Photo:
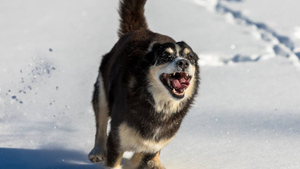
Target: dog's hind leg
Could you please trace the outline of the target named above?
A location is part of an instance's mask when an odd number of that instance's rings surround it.
[[[134,158],[138,157],[139,161],[140,159],[139,166],[136,168],[139,169],[165,169],[165,168],[161,163],[159,159],[160,153],[161,152],[156,152],[158,153],[142,153],[144,154],[139,153],[135,153],[132,158]]]
[[[161,152],[158,152],[153,154],[151,153],[138,152],[134,153],[130,160],[127,162],[124,169],[165,169],[165,168],[161,163],[159,159],[160,153]]]
[[[93,108],[95,113],[96,125],[95,145],[91,152],[89,154],[89,160],[92,162],[99,162],[103,161],[106,157],[106,153],[107,149],[106,147],[107,137],[107,127],[109,116],[108,114],[109,112],[107,99],[105,93],[102,75],[101,76],[101,72],[100,71],[96,82],[94,86],[94,92],[92,102]]]

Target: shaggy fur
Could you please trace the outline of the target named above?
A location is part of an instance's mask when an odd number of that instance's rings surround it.
[[[193,52],[192,48],[184,42],[177,42],[168,36],[155,33],[149,30],[147,24],[144,14],[144,6],[147,0],[124,0],[120,2],[119,14],[121,18],[119,31],[118,33],[120,38],[111,51],[104,55],[99,70],[99,74],[94,87],[95,88],[92,101],[96,120],[96,128],[95,145],[88,158],[93,162],[105,161],[105,165],[111,168],[121,168],[120,164],[124,151],[133,151],[135,153],[130,161],[132,168],[143,169],[147,168],[156,169],[164,169],[163,165],[159,162],[159,156],[161,149],[173,139],[190,107],[198,90],[199,78],[198,56]],[[107,136],[107,124],[110,117],[111,121],[111,130]]]

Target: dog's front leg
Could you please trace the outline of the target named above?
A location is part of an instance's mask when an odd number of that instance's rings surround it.
[[[123,155],[124,152],[120,150],[119,141],[119,140],[116,134],[112,131],[109,134],[107,141],[107,153],[106,166],[112,169],[121,169],[120,165]]]
[[[93,107],[95,113],[96,125],[96,129],[95,142],[94,147],[89,154],[89,157],[90,161],[95,162],[100,162],[105,160],[106,156],[106,151],[107,131],[107,127],[109,116],[108,114],[109,110],[104,88],[104,84],[100,73],[96,82],[94,86],[95,87],[92,101]]]
[[[106,157],[106,149],[107,135],[107,131],[108,115],[104,113],[99,113],[96,117],[96,130],[95,143],[94,147],[89,154],[89,157],[90,161],[95,163],[98,162],[104,161]]]

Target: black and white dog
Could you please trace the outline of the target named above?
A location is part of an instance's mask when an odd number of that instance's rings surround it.
[[[177,132],[183,119],[191,105],[198,90],[199,78],[198,56],[193,51],[185,42],[176,42],[170,37],[149,31],[144,14],[144,6],[147,0],[121,0],[119,12],[121,19],[120,18],[119,40],[111,50],[103,57],[95,87],[92,102],[96,120],[96,128],[95,145],[88,158],[93,162],[99,162],[105,160],[105,166],[112,168],[121,168],[120,164],[124,151],[132,151],[135,153],[130,161],[131,165],[130,169],[143,169],[147,168],[156,169],[164,169],[163,165],[159,162],[159,156],[161,149],[169,143]],[[107,138],[107,126],[109,118],[111,118],[111,129]]]

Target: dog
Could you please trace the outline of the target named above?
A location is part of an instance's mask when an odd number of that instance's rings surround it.
[[[191,47],[184,42],[177,42],[168,36],[152,32],[148,27],[144,13],[144,7],[147,0],[121,0],[119,8],[120,19],[119,40],[109,52],[103,56],[98,75],[94,88],[92,103],[95,114],[96,124],[95,146],[89,154],[90,161],[95,162],[105,161],[105,165],[110,168],[114,169],[123,167],[120,164],[124,151],[130,151],[135,152],[129,161],[131,165],[130,169],[165,169],[159,159],[160,151],[173,139],[179,128],[183,119],[191,106],[197,93],[199,84],[199,74],[198,57]],[[109,118],[111,127],[107,135],[107,127]]]

